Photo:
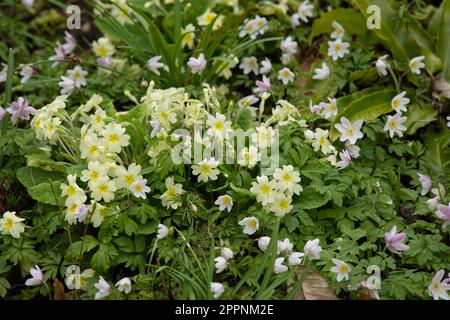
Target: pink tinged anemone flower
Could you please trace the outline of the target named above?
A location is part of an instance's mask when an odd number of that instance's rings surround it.
[[[35,115],[37,112],[37,110],[29,105],[27,100],[22,97],[18,97],[20,98],[16,101],[12,102],[9,108],[7,108],[8,114],[9,112],[12,116],[12,120],[13,124],[16,124],[17,120],[20,119],[26,120],[30,120],[30,115]]]
[[[152,138],[156,136],[161,130],[160,122],[159,119],[155,119],[155,120],[150,121],[150,124],[152,128],[151,137]]]
[[[366,280],[362,281],[360,282],[362,283],[360,283],[362,287],[368,289],[368,292],[371,298],[373,299],[380,300],[380,297],[377,289],[375,285]]]
[[[110,286],[106,280],[101,276],[100,275],[98,282],[93,286],[98,289],[97,293],[95,295],[95,300],[100,299],[109,295],[110,293]]]
[[[441,228],[445,229],[450,223],[450,202],[447,206],[442,204],[438,204],[437,207],[438,210],[435,213],[437,217],[445,221]]]
[[[192,73],[194,74],[198,73],[202,73],[202,72],[205,68],[207,64],[207,62],[203,53],[202,53],[197,57],[199,58],[191,57],[190,57],[187,64],[190,68]]]
[[[82,204],[80,207],[79,211],[76,214],[75,212],[75,217],[79,222],[83,222],[83,221],[87,215],[89,210],[89,206],[85,205],[87,204]]]
[[[434,300],[438,300],[441,299],[446,300],[450,300],[450,297],[447,292],[448,291],[450,290],[450,285],[448,281],[449,279],[442,280],[446,272],[442,269],[443,270],[439,270],[433,278],[432,281],[428,287],[429,295],[432,296]]]
[[[109,56],[104,57],[106,58],[98,58],[97,60],[97,64],[98,64],[104,67],[111,67],[112,65],[112,58]]]
[[[352,161],[351,155],[350,154],[348,150],[343,150],[343,151],[339,153],[339,155],[341,159],[341,161],[337,162],[336,165],[339,169],[343,169],[350,165],[350,164]]]
[[[258,86],[258,92],[260,92],[262,93],[270,90],[271,89],[271,85],[269,77],[263,76],[262,81],[261,80],[257,80],[256,83],[257,88]]]
[[[52,68],[53,68],[59,65],[65,58],[66,53],[63,45],[62,45],[58,42],[57,41],[57,45],[54,50],[56,54],[50,57],[49,58],[50,61],[54,61],[53,65],[52,63]]]
[[[40,285],[43,281],[43,274],[40,268],[36,265],[33,269],[33,266],[30,270],[30,273],[32,277],[32,278],[27,279],[25,283],[26,286],[31,286]]]
[[[147,68],[154,73],[159,76],[160,74],[159,70],[157,70],[165,67],[165,65],[161,62],[160,61],[162,57],[160,56],[156,56],[149,59],[146,64]]]
[[[399,253],[405,251],[409,250],[409,246],[403,243],[403,242],[406,238],[406,234],[404,232],[398,233],[397,232],[397,227],[395,224],[388,233],[385,233],[384,237],[386,244],[387,249],[393,253]]]
[[[317,105],[313,104],[312,100],[310,98],[309,104],[309,108],[312,113],[316,114],[320,114],[321,110],[322,112],[322,107],[319,105]]]
[[[434,197],[426,201],[427,204],[429,209],[432,210],[436,208],[439,203],[440,199],[440,198],[441,197],[437,196],[435,197]]]
[[[419,180],[422,186],[421,195],[423,196],[427,194],[430,190],[432,186],[432,181],[430,177],[426,175],[423,175],[419,173],[417,173],[419,177]]]
[[[77,42],[75,38],[69,32],[65,31],[65,37],[66,43],[63,45],[62,46],[64,50],[65,54],[69,54],[75,49]]]
[[[60,93],[64,95],[69,94],[76,88],[76,83],[73,79],[63,76],[61,76],[61,80],[58,84],[61,88],[61,89]]]

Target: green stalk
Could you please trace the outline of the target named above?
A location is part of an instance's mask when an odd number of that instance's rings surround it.
[[[387,65],[387,68],[392,77],[393,81],[394,81],[397,93],[400,93],[400,85],[399,81],[397,77],[391,68],[390,65]]]
[[[296,293],[298,292],[302,285],[304,281],[305,280],[310,268],[310,260],[308,260],[304,269],[301,277],[291,290],[286,297],[286,300],[292,300]]]
[[[202,265],[199,260],[198,257],[195,252],[192,248],[191,246],[184,235],[180,230],[176,229],[175,229],[181,236],[184,241],[186,241],[186,245],[191,252],[200,269],[201,272],[205,280],[209,279],[208,278],[203,268],[202,269]]]
[[[65,223],[65,218],[64,213],[63,213],[55,192],[51,179],[49,179],[49,181],[51,188],[53,196],[57,205],[58,211],[60,212],[62,219],[63,223]],[[66,221],[66,225],[65,229],[67,230],[70,246],[72,246],[72,240],[70,226]]]
[[[153,247],[150,257],[147,269],[147,273],[151,272],[150,271],[151,263],[157,247],[158,239],[159,238],[157,238]]]
[[[14,54],[12,48],[9,49],[8,61],[8,65],[7,78],[5,88],[4,98],[3,103],[5,108],[11,103],[12,91],[12,86],[14,70]],[[1,122],[0,127],[2,135],[3,137],[6,133],[7,124],[8,122],[6,116],[5,119]]]
[[[267,266],[263,279],[262,283],[258,290],[258,294],[256,299],[259,299],[262,294],[267,286],[272,275],[276,257],[278,235],[280,223],[280,219],[277,218],[277,220],[273,230],[271,239],[267,250],[263,259],[260,270],[258,272],[257,280],[258,279],[264,267]]]

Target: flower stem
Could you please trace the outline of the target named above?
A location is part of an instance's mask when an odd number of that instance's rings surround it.
[[[148,264],[147,273],[149,273],[152,260],[156,250],[158,241],[158,238],[157,238],[153,247],[150,257]]]
[[[63,223],[64,223],[65,219],[64,215],[61,209],[58,199],[57,199],[51,179],[49,179],[50,184],[53,196],[57,205],[59,211],[61,215]],[[70,226],[67,222],[66,225],[65,229],[66,229],[68,233],[68,237],[70,245],[72,246],[72,241],[70,229]]]
[[[396,89],[397,93],[400,93],[400,85],[399,81],[397,77],[389,65],[388,64],[387,69],[389,70],[389,74],[390,73],[395,84]]]
[[[302,285],[305,280],[310,268],[310,260],[308,259],[306,264],[303,270],[303,273],[301,277],[297,282],[292,289],[288,294],[286,297],[286,300],[290,300],[294,298],[295,294],[299,291]]]

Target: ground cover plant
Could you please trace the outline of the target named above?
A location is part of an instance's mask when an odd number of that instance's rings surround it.
[[[330,1],[146,0],[75,1],[69,11],[64,1],[3,0],[0,4],[0,297],[9,299],[450,299],[450,197],[449,193],[450,5],[450,1]]]

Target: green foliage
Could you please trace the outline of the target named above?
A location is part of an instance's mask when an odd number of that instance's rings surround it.
[[[336,9],[323,14],[319,18],[314,20],[308,40],[311,45],[313,39],[320,34],[329,33],[333,32],[332,22],[335,21],[339,23],[348,33],[352,35],[363,36],[367,31],[366,22],[363,16],[357,11],[351,8],[347,9]]]
[[[367,9],[369,5],[375,5],[379,7],[382,17],[380,21],[381,29],[375,29],[374,31],[377,37],[380,41],[387,49],[392,51],[394,58],[400,61],[407,61],[411,58],[420,55],[412,36],[405,27],[405,19],[399,19],[398,9],[398,5],[395,1],[383,0],[372,1],[360,0],[354,0],[352,1],[367,19],[369,15]]]
[[[291,299],[302,287],[304,279],[299,268],[289,264],[290,251],[304,252],[307,241],[317,239],[323,249],[318,260],[303,256],[302,267],[317,270],[339,298],[357,298],[372,266],[380,268],[381,286],[378,290],[382,299],[430,299],[427,288],[436,271],[450,266],[449,230],[429,202],[440,185],[448,189],[450,156],[448,122],[450,58],[448,45],[450,1],[445,0],[440,7],[387,0],[367,1],[333,1],[329,11],[323,2],[314,2],[314,15],[293,28],[291,19],[299,4],[288,0],[286,13],[280,3],[262,1],[240,2],[236,8],[214,1],[127,1],[126,13],[116,4],[86,0],[89,10],[97,9],[93,21],[86,24],[94,33],[74,33],[79,43],[71,55],[54,68],[49,60],[56,41],[62,41],[65,20],[60,1],[41,2],[33,13],[17,2],[6,0],[0,6],[0,58],[9,65],[4,83],[0,83],[4,109],[23,95],[42,116],[60,120],[52,140],[41,135],[49,128],[21,118],[13,125],[8,112],[0,124],[0,220],[6,211],[15,213],[25,228],[17,240],[5,229],[0,236],[0,297],[8,299],[39,299],[55,292],[52,284],[68,280],[68,266],[79,266],[85,288],[68,290],[73,298],[92,299],[96,292],[94,284],[102,275],[111,285],[128,276],[132,282],[132,291],[127,295],[112,286],[108,299],[212,299],[211,282],[224,283],[223,299]],[[279,134],[279,161],[276,168],[238,163],[240,154],[234,150],[232,163],[219,163],[217,179],[202,182],[194,172],[194,163],[177,164],[172,157],[180,129],[192,138],[186,144],[196,143],[193,121],[207,129],[215,128],[210,122],[219,112],[233,129],[277,129]],[[357,152],[340,140],[335,126],[344,117],[352,121],[364,120],[363,137],[355,142],[359,150],[345,169],[337,165],[344,150]],[[61,93],[57,83],[77,64],[87,71],[87,85],[76,89],[67,97],[64,108],[48,111],[50,102]],[[387,114],[393,114],[391,99],[404,90],[410,102],[406,107],[405,133],[392,137],[384,130]],[[264,97],[254,90],[261,73],[243,74],[241,64],[246,57],[271,60],[272,70],[264,75],[271,81],[270,95]],[[342,41],[350,43],[349,53],[336,60],[326,55],[334,20],[346,29]],[[116,47],[111,66],[100,66],[90,43],[100,37],[95,27]],[[104,199],[88,172],[98,160],[103,176],[117,188],[112,199]],[[130,140],[119,152],[112,151],[104,130],[108,124],[120,125]],[[283,180],[276,178],[273,170],[287,166],[299,174],[301,190],[282,190]],[[409,250],[394,254],[384,238],[394,225],[404,234]],[[255,38],[239,35],[247,21],[258,16],[268,20],[267,29]],[[328,97],[337,99],[338,114],[329,118],[311,112],[307,106],[326,102]],[[255,187],[258,177],[267,176],[276,195],[264,206]],[[366,29],[367,7],[374,4],[381,7],[381,30]],[[334,257],[351,265],[350,279],[339,283],[331,269]],[[22,286],[35,264],[42,269],[45,283],[30,289]],[[69,184],[68,175],[77,175],[75,192],[87,207],[62,194],[61,184]],[[299,45],[288,63],[283,60],[280,42],[288,36]],[[204,53],[208,66],[198,75],[187,66],[188,58]],[[234,251],[224,270],[218,274],[215,260],[224,246]],[[30,81],[22,84],[18,65],[31,62],[35,71]],[[414,75],[408,65],[410,59],[424,54],[426,69]],[[183,46],[183,30],[189,23],[195,26],[193,48]],[[243,233],[242,219],[256,216],[259,226],[253,234]],[[118,188],[132,164],[141,166],[132,184]],[[325,62],[331,71],[325,80],[312,80],[314,70]],[[161,56],[160,76],[146,68],[146,62],[153,56]],[[433,190],[423,196],[418,173],[430,176]],[[286,66],[294,73],[294,81],[283,84],[277,73]],[[197,20],[207,9],[217,14],[206,27]],[[279,214],[275,205],[282,195],[289,200],[287,213]],[[379,75],[375,62],[386,54],[387,75]],[[234,201],[229,210],[218,207],[217,200],[226,194]],[[237,102],[253,93],[260,100],[245,108]],[[98,142],[92,156],[86,156],[85,147],[90,137]],[[143,196],[135,191],[137,178],[151,189]],[[318,128],[329,132],[322,142],[311,136]],[[203,134],[202,152],[217,139]],[[434,199],[444,206],[450,202],[448,191]],[[102,110],[107,114],[96,129],[95,112]],[[276,258],[283,258],[287,271],[278,273]],[[103,101],[88,106],[87,100],[96,93]],[[287,238],[292,244],[292,250],[278,250]],[[271,238],[266,249],[259,246],[263,235]],[[226,76],[222,72],[230,62],[236,64]],[[255,136],[245,137],[247,148]],[[218,21],[223,25],[216,29],[212,26]]]
[[[450,45],[448,39],[448,35],[450,31],[450,0],[444,0],[441,5],[440,14],[441,16],[439,20],[440,22],[438,27],[437,36],[437,44],[436,49],[437,55],[441,58],[443,65],[443,77],[450,81]]]

